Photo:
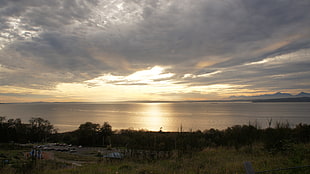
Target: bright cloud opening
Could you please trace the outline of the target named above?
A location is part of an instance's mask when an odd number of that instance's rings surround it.
[[[304,49],[291,53],[282,55],[271,57],[269,57],[259,61],[247,63],[243,65],[252,65],[267,64],[271,65],[280,64],[291,63],[304,62],[308,60],[309,58],[309,49]]]
[[[196,78],[209,77],[213,76],[217,74],[222,73],[222,71],[218,70],[220,71],[216,71],[209,73],[201,74],[197,75],[191,74],[186,74],[182,77],[185,78]]]
[[[167,83],[169,82],[169,78],[173,77],[175,75],[172,73],[165,73],[165,68],[158,66],[154,66],[153,68],[145,70],[138,71],[131,74],[127,76],[116,76],[109,73],[91,80],[85,81],[86,83],[97,86],[97,85],[101,85],[109,83],[112,83],[118,85],[129,85],[142,84],[146,85],[153,84],[160,84]]]

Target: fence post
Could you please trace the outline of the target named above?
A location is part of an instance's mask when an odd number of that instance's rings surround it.
[[[255,174],[255,172],[252,166],[251,162],[246,161],[245,163],[244,161],[244,165],[246,172],[246,174]]]

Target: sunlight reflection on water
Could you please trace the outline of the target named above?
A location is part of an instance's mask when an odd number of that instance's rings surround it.
[[[156,131],[166,127],[171,127],[169,118],[171,114],[165,110],[165,108],[170,105],[166,103],[165,104],[161,103],[145,103],[144,106],[140,112],[144,114],[140,118],[142,123],[147,126],[145,128],[149,130]],[[166,107],[163,107],[164,104]]]
[[[136,129],[145,129],[154,131],[158,131],[162,128],[163,131],[178,131],[182,125],[183,131],[196,130],[203,130],[213,128],[220,129],[224,129],[230,126],[239,125],[257,122],[262,128],[266,127],[267,120],[273,118],[274,124],[277,120],[284,122],[289,121],[293,126],[301,122],[303,123],[310,124],[310,103],[123,103],[101,104],[90,104],[50,103],[34,104],[4,104],[0,105],[0,116],[6,116],[7,119],[14,118],[21,118],[22,122],[26,122],[33,117],[41,117],[50,121],[60,132],[76,130],[81,123],[90,122],[101,124],[108,122],[111,124],[113,129],[126,129],[131,128]]]

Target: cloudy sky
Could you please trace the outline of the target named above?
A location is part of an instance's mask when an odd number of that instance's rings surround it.
[[[255,95],[279,92],[288,92],[294,94],[301,92],[310,92],[310,0],[304,0],[140,0],[55,0],[51,1],[37,0],[0,0],[0,102],[61,101],[81,101],[85,102],[139,100],[177,100],[224,99],[234,95]]]

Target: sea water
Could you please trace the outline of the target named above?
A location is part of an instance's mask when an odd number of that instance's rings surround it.
[[[33,117],[40,117],[50,121],[59,132],[71,131],[78,129],[79,125],[88,122],[97,123],[101,125],[106,121],[111,125],[113,130],[118,129],[143,129],[155,131],[181,131],[191,131],[211,129],[225,129],[230,126],[237,125],[251,124],[263,128],[267,127],[270,121],[272,126],[278,123],[288,123],[293,127],[297,124],[301,123],[306,124],[310,124],[310,102],[296,102],[292,103],[280,102],[270,103],[234,102],[179,102],[175,103],[105,103],[101,104],[95,103],[39,103],[17,104],[0,104],[0,116],[4,116],[8,119],[13,118],[13,119],[20,118],[25,124]]]

